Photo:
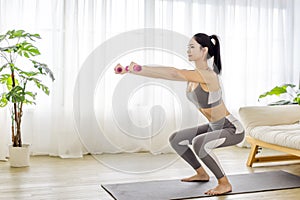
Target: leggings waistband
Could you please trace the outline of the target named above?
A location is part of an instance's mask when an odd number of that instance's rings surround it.
[[[212,130],[217,130],[225,128],[236,127],[235,122],[239,122],[238,121],[234,116],[230,114],[223,118],[219,120],[214,122],[210,122],[209,125]]]

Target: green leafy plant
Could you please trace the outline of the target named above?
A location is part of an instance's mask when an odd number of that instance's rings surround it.
[[[40,55],[39,49],[32,44],[37,39],[41,39],[40,35],[28,33],[23,30],[10,30],[0,36],[0,56],[1,60],[0,75],[0,82],[3,87],[3,91],[0,97],[0,107],[10,106],[12,141],[14,147],[22,147],[21,126],[23,111],[23,104],[35,104],[37,92],[31,91],[35,88],[42,90],[45,94],[49,95],[49,88],[42,83],[42,77],[48,75],[54,82],[54,77],[52,72],[46,64],[36,61],[30,58]]]
[[[297,104],[297,102],[300,106],[300,89],[296,89],[296,85],[290,84],[285,84],[281,86],[277,86],[272,89],[271,90],[264,93],[259,96],[259,100],[268,96],[276,95],[277,96],[281,96],[284,94],[285,94],[289,97],[287,99],[283,99],[272,103],[268,105],[280,105],[293,104]]]

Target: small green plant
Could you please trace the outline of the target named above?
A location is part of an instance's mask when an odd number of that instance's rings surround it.
[[[277,86],[272,89],[271,90],[264,93],[259,96],[259,100],[268,96],[276,95],[277,96],[281,96],[285,93],[288,97],[285,99],[280,100],[272,103],[268,105],[278,105],[295,104],[299,104],[300,106],[300,89],[296,89],[296,85],[290,84],[285,84],[281,86]]]
[[[37,93],[33,90],[36,88],[41,89],[45,94],[49,95],[49,88],[42,83],[42,76],[49,75],[53,82],[54,78],[52,71],[46,65],[30,58],[40,55],[40,50],[32,44],[37,39],[41,39],[40,34],[32,34],[28,33],[23,30],[10,30],[5,33],[7,34],[0,35],[0,75],[0,82],[3,87],[3,91],[0,97],[0,107],[10,106],[11,121],[12,141],[14,147],[22,147],[21,126],[23,111],[23,104],[35,104],[35,101]]]

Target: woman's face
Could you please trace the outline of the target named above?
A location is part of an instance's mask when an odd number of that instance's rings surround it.
[[[189,41],[188,48],[187,52],[189,61],[195,61],[201,59],[203,53],[203,49],[199,43],[197,43],[197,41],[193,38]]]

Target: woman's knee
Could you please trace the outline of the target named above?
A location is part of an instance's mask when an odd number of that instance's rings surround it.
[[[185,131],[184,130],[182,131],[183,130],[175,132],[169,137],[169,141],[172,147],[185,146],[190,144],[190,140]]]
[[[176,142],[175,139],[176,141],[176,136],[178,133],[179,132],[174,132],[174,133],[170,135],[169,139],[169,143],[173,146],[173,144],[177,143]]]
[[[200,136],[196,137],[192,140],[192,146],[194,151],[198,156],[200,155],[202,151],[201,149],[203,149],[204,137]]]

